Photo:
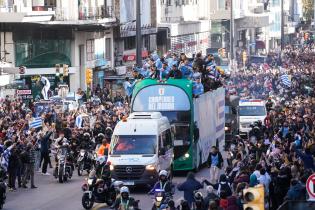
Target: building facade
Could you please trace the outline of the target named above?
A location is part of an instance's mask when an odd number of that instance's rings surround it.
[[[209,15],[210,1],[206,0],[192,0],[188,1],[176,0],[157,0],[157,14],[158,38],[157,47],[160,52],[164,53],[168,50],[178,53],[184,53],[191,57],[192,55],[199,51],[205,53],[210,46],[210,35],[211,23],[209,20]]]
[[[52,89],[62,82],[68,83],[71,91],[75,91],[79,88],[86,89],[85,74],[86,69],[93,69],[94,77],[93,83],[102,85],[104,78],[104,71],[113,68],[114,60],[113,28],[116,24],[116,20],[114,12],[114,0],[82,0],[78,1],[66,0],[41,0],[7,1],[0,1],[0,30],[1,34],[0,47],[3,59],[12,64],[12,68],[17,75],[19,73],[15,71],[21,66],[26,66],[26,73],[20,76],[25,82],[27,88],[34,89],[34,82],[39,75],[45,75],[51,81]],[[69,66],[69,76],[63,78],[56,74],[56,65],[61,65],[61,75],[63,64]]]

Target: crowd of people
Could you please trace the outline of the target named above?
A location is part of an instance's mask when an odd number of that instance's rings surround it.
[[[30,188],[38,188],[35,184],[34,175],[37,172],[43,175],[50,175],[47,171],[48,166],[53,169],[52,161],[54,156],[55,143],[58,139],[65,138],[69,141],[71,149],[76,153],[82,147],[86,148],[94,144],[101,144],[105,141],[110,142],[111,135],[116,124],[119,120],[128,115],[129,109],[128,105],[124,103],[124,99],[117,96],[113,99],[104,91],[95,90],[95,96],[98,95],[99,101],[83,102],[79,109],[66,112],[60,112],[53,104],[47,112],[40,113],[40,117],[37,116],[36,110],[32,102],[27,108],[21,99],[14,99],[7,97],[0,105],[0,138],[1,170],[5,171],[8,177],[8,186],[10,191],[15,191],[17,187],[22,188],[27,188],[27,184],[30,180]]]
[[[8,186],[11,191],[15,191],[17,187],[27,188],[28,181],[31,188],[37,188],[34,176],[36,170],[43,175],[48,175],[47,170],[48,166],[53,167],[51,161],[54,139],[67,138],[70,142],[70,147],[75,151],[82,147],[87,147],[92,144],[91,139],[96,139],[101,135],[100,143],[109,143],[115,124],[129,114],[129,105],[133,87],[140,79],[149,78],[161,80],[186,78],[192,80],[194,85],[193,92],[196,97],[204,92],[213,90],[224,84],[227,94],[238,95],[243,98],[258,98],[266,100],[268,114],[264,122],[256,122],[247,139],[235,136],[229,149],[236,155],[228,165],[215,145],[209,153],[208,164],[210,171],[210,180],[204,179],[200,181],[196,180],[193,173],[189,173],[185,182],[177,186],[178,190],[183,191],[188,210],[202,200],[200,210],[206,209],[241,210],[244,202],[243,189],[262,184],[265,190],[265,208],[275,210],[286,200],[305,200],[307,196],[305,185],[306,180],[315,170],[314,160],[315,150],[315,99],[313,91],[315,80],[315,47],[312,43],[301,48],[287,47],[283,52],[280,66],[274,65],[251,66],[250,69],[233,72],[229,78],[216,66],[213,55],[203,56],[198,52],[193,60],[187,58],[185,54],[178,55],[170,53],[163,57],[159,57],[155,55],[144,61],[142,67],[133,67],[133,81],[127,77],[124,85],[126,97],[119,93],[112,97],[109,89],[98,86],[93,90],[93,100],[87,101],[85,93],[79,89],[81,96],[80,107],[76,110],[65,112],[58,112],[53,105],[47,113],[41,113],[39,119],[35,117],[35,110],[33,105],[26,107],[21,99],[14,99],[7,97],[0,105],[0,142],[1,166],[8,176]],[[206,186],[207,194],[204,198],[194,191]],[[162,174],[164,180],[167,176]]]
[[[147,78],[156,79],[162,81],[170,78],[177,79],[185,78],[193,81],[193,93],[195,97],[197,97],[205,92],[207,92],[216,89],[221,86],[222,86],[224,78],[224,71],[220,67],[216,65],[214,57],[212,54],[203,57],[202,53],[197,53],[195,58],[193,59],[188,58],[183,52],[178,56],[177,54],[169,52],[167,55],[160,57],[153,53],[150,57],[143,61],[143,66],[134,66],[133,71],[133,76],[134,81],[131,83],[128,77],[126,80],[124,86],[127,96],[131,96],[133,87],[134,87],[137,81]]]

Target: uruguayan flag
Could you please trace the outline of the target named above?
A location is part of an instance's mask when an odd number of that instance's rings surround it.
[[[78,128],[81,128],[82,126],[83,121],[82,116],[83,115],[78,115],[76,118],[76,119],[75,123]]]
[[[291,87],[291,81],[288,75],[289,74],[284,74],[280,76],[280,79],[283,84],[288,87]]]
[[[36,117],[32,119],[34,120],[30,122],[29,125],[29,129],[34,128],[38,128],[42,127],[42,121],[41,117]]]

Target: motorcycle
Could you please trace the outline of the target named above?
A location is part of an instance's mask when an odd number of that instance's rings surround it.
[[[78,157],[77,164],[77,168],[78,176],[81,176],[84,170],[86,170],[88,174],[89,174],[93,167],[93,158],[94,158],[92,153],[91,152],[87,150],[81,149]]]
[[[114,180],[110,178],[110,173],[109,164],[106,164],[106,158],[103,156],[97,159],[97,166],[96,170],[92,170],[89,175],[82,187],[83,194],[82,199],[82,206],[86,209],[91,209],[95,203],[106,203],[110,207],[114,202],[121,186],[123,185],[123,182]],[[97,175],[98,168],[100,169],[102,175]]]
[[[61,183],[65,182],[69,179],[71,179],[73,174],[74,166],[71,159],[71,154],[69,154],[68,149],[66,146],[63,146],[59,148],[57,152],[57,157],[58,163],[54,172],[54,175],[57,180],[58,178],[59,183]]]
[[[152,210],[163,210],[168,208],[169,207],[168,204],[171,199],[171,196],[167,195],[166,194],[164,190],[160,189],[156,189],[154,193],[154,203],[152,207]]]
[[[3,209],[3,206],[5,202],[6,198],[6,190],[7,186],[4,180],[5,180],[6,176],[6,174],[5,170],[1,167],[0,168],[0,209]]]

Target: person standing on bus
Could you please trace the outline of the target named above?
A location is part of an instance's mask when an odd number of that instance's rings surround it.
[[[193,93],[194,97],[198,97],[200,95],[204,93],[204,87],[202,83],[201,82],[201,75],[200,73],[196,73],[195,75],[194,73],[193,89]]]
[[[178,69],[176,65],[173,65],[171,70],[170,71],[168,75],[168,78],[181,79],[182,79],[182,72]]]
[[[210,168],[210,181],[213,185],[214,184],[218,182],[219,175],[219,172],[223,165],[223,161],[222,154],[221,154],[216,146],[212,146],[212,149],[208,157],[208,162],[207,160],[208,168]]]

